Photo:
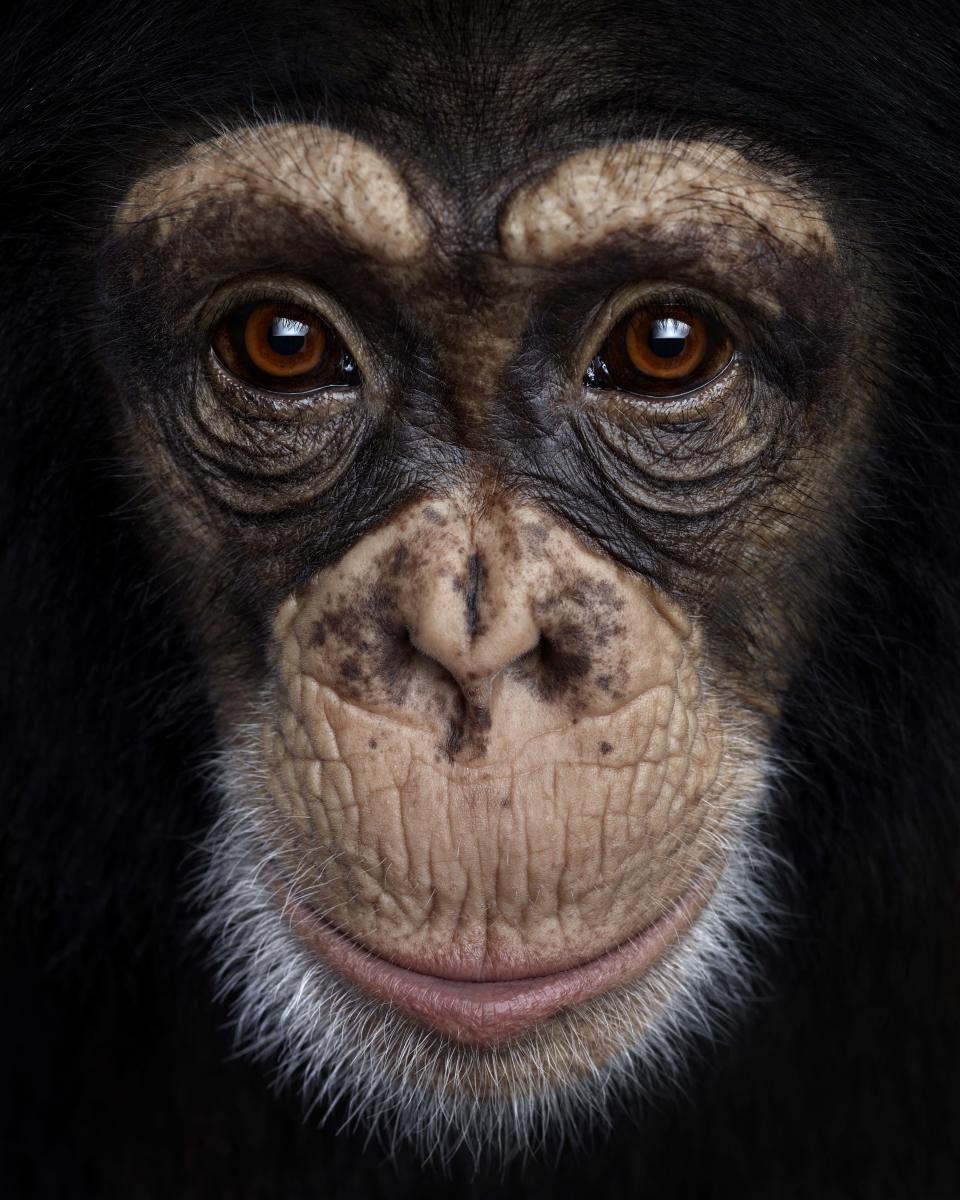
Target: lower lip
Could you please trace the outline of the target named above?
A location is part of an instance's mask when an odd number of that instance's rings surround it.
[[[576,1006],[639,977],[688,930],[711,896],[719,874],[716,869],[699,878],[663,915],[634,938],[584,964],[554,973],[522,979],[477,982],[442,978],[401,967],[365,950],[278,887],[287,917],[300,937],[345,979],[373,997],[400,1010],[415,1021],[451,1039],[473,1046],[489,1046],[521,1035],[558,1013]]]

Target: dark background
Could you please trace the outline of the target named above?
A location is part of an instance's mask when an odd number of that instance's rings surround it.
[[[0,482],[2,917],[0,1068],[4,1112],[0,1190],[19,1197],[382,1197],[587,1195],[594,1197],[945,1197],[960,1194],[958,809],[958,262],[960,246],[958,19],[946,4],[708,3],[557,4],[193,3],[81,5],[44,0],[19,6],[0,29]],[[656,1096],[591,1148],[476,1177],[459,1161],[447,1176],[382,1151],[303,1114],[296,1095],[272,1095],[267,1072],[231,1057],[230,1041],[183,895],[192,852],[214,812],[198,773],[213,740],[191,644],[140,540],[135,489],[111,441],[107,387],[91,339],[96,251],[111,209],[143,166],[214,123],[277,114],[323,118],[447,173],[518,161],[555,143],[674,131],[748,137],[796,157],[842,216],[850,245],[869,244],[894,307],[892,344],[876,348],[886,405],[851,556],[838,575],[833,604],[789,704],[780,747],[798,767],[772,802],[768,837],[795,867],[782,886],[795,919],[766,961],[764,999],[720,1045],[699,1045],[686,1089]]]

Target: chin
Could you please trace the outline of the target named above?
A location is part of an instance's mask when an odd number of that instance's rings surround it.
[[[693,1044],[723,1036],[756,999],[759,976],[752,948],[773,934],[775,863],[753,830],[771,769],[729,804],[725,831],[715,837],[705,868],[658,916],[625,941],[582,960],[544,965],[535,955],[473,970],[452,952],[447,960],[382,956],[336,923],[336,913],[319,910],[301,871],[292,870],[281,824],[252,787],[254,746],[238,743],[217,762],[223,813],[208,837],[194,895],[204,913],[199,928],[210,949],[239,1050],[266,1063],[279,1085],[298,1087],[311,1115],[371,1131],[389,1152],[405,1142],[427,1163],[465,1152],[478,1165],[583,1140],[625,1106],[632,1109],[686,1072]]]

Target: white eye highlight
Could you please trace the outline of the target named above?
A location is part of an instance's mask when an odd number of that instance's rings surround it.
[[[662,358],[669,358],[674,357],[682,352],[686,344],[686,340],[692,332],[692,326],[683,321],[669,316],[652,323],[648,337],[648,344],[653,353]]]
[[[299,354],[302,350],[306,339],[311,329],[307,324],[287,316],[278,315],[272,322],[268,336],[269,345],[274,352],[283,355]]]

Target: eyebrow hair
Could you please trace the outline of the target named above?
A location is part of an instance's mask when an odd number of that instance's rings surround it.
[[[315,125],[282,124],[247,128],[197,145],[180,161],[161,168],[134,184],[114,215],[113,227],[118,234],[150,221],[154,237],[161,241],[174,237],[191,214],[212,201],[228,199],[232,193],[242,193],[247,202],[261,207],[280,202],[291,203],[322,218],[339,237],[360,252],[387,263],[400,265],[414,261],[425,253],[429,242],[428,221],[397,170],[373,148],[344,132]]]
[[[707,242],[713,269],[739,271],[760,252],[778,262],[788,258],[825,261],[836,254],[835,238],[822,206],[790,179],[755,164],[732,148],[708,141],[650,140],[590,148],[576,153],[514,190],[501,207],[497,223],[501,263],[506,267],[549,268],[572,264],[608,250],[612,238],[633,235],[651,244],[691,245],[694,240]],[[136,182],[116,211],[112,227],[117,234],[148,233],[155,247],[173,243],[172,261],[185,268],[176,241],[198,224],[210,254],[209,221],[219,205],[243,202],[246,222],[256,224],[258,239],[269,233],[274,209],[285,206],[322,223],[334,242],[386,267],[415,265],[429,253],[434,225],[430,212],[412,193],[397,169],[373,147],[342,131],[313,124],[280,123],[247,127],[197,144],[185,156]],[[226,242],[243,240],[233,227]]]
[[[617,233],[655,229],[661,239],[699,225],[708,232],[723,228],[764,241],[787,253],[829,257],[836,253],[836,242],[823,208],[791,182],[765,171],[728,146],[699,141],[662,143],[647,141],[583,150],[516,190],[503,205],[498,222],[499,244],[508,263],[525,266],[552,266],[586,255]]]

